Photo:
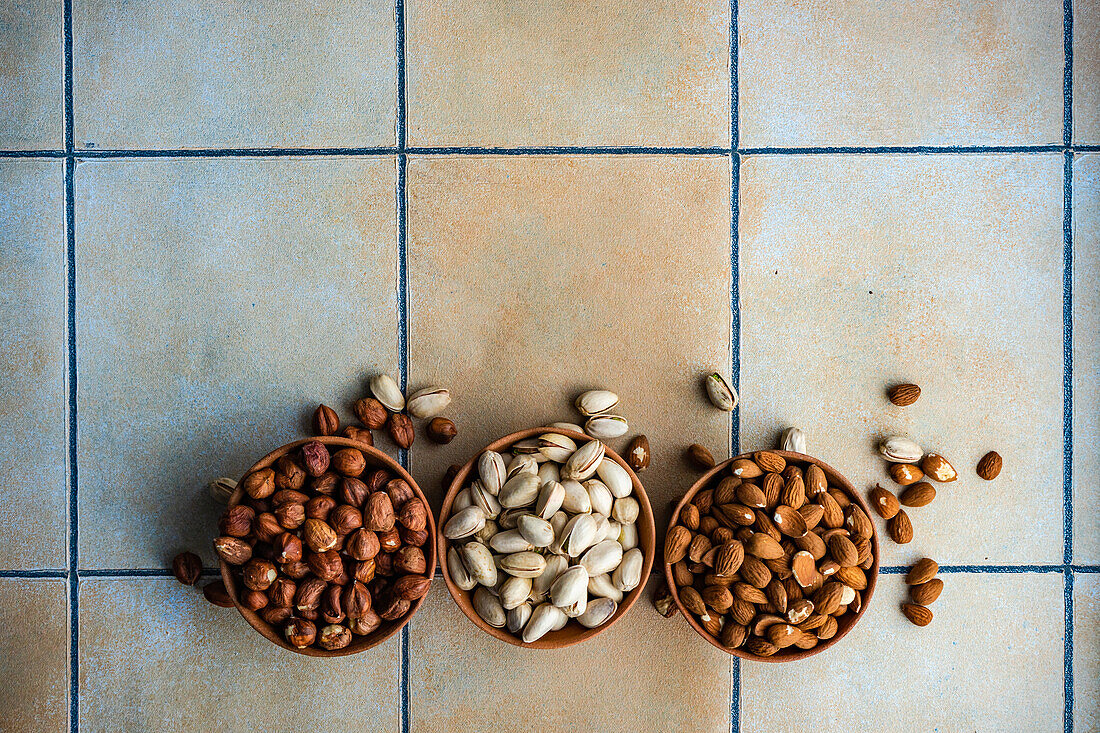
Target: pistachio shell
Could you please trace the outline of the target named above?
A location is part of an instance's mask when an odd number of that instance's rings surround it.
[[[560,468],[558,464],[550,461],[539,464],[538,471],[539,480],[544,484],[550,481],[560,482]]]
[[[534,609],[529,620],[523,630],[522,639],[525,643],[532,643],[556,628],[560,620],[564,624],[568,619],[560,609],[548,603],[543,603]]]
[[[583,614],[587,607],[588,596],[586,591],[575,602],[564,607],[562,609],[566,616],[570,618],[575,618]]]
[[[556,579],[568,566],[568,560],[564,557],[556,555],[547,556],[545,568],[540,575],[533,579],[532,594],[535,595],[545,596],[549,592],[549,588]]]
[[[623,497],[625,498],[616,499],[612,511],[612,517],[621,523],[628,524],[635,522],[639,516],[640,510],[640,503],[633,497]]]
[[[530,578],[538,577],[545,570],[546,560],[542,555],[531,551],[524,551],[507,555],[500,559],[500,569],[509,574],[517,577]]]
[[[508,480],[522,473],[538,474],[539,465],[532,455],[522,454],[514,456],[508,464],[506,478]]]
[[[520,454],[541,455],[539,450],[540,446],[537,438],[528,438],[516,442],[512,446],[512,450],[514,454]]]
[[[880,453],[894,463],[918,463],[924,455],[923,449],[915,441],[902,437],[889,437],[880,444],[879,449]]]
[[[562,506],[566,493],[564,486],[559,482],[552,480],[543,484],[536,502],[535,511],[536,515],[547,520],[555,514]]]
[[[509,631],[515,634],[519,634],[530,620],[532,613],[532,606],[528,601],[506,611],[506,625]]]
[[[489,542],[490,548],[498,553],[509,554],[533,550],[534,546],[523,537],[517,529],[512,529],[496,533]]]
[[[618,537],[611,537],[612,532],[611,521],[605,516],[601,514],[596,514],[591,514],[596,521],[596,526],[595,542],[599,542],[608,539],[615,539]]]
[[[590,514],[580,514],[569,520],[559,535],[556,544],[567,555],[571,557],[577,557],[595,542],[597,527],[596,521]]]
[[[400,412],[405,406],[405,399],[397,382],[391,377],[385,374],[380,374],[373,377],[370,382],[370,390],[377,400],[391,412]]]
[[[629,592],[639,585],[641,581],[641,574],[644,557],[639,549],[635,548],[624,553],[620,565],[613,571],[612,581],[616,588],[624,592]]]
[[[624,594],[613,583],[611,575],[607,574],[600,574],[589,579],[588,586],[588,591],[591,595],[613,599],[617,602],[621,602]]]
[[[511,509],[530,506],[535,503],[539,494],[540,484],[537,474],[522,473],[507,481],[501,490],[499,496],[501,506]]]
[[[633,491],[633,483],[626,469],[612,459],[605,457],[598,463],[597,472],[600,478],[615,498],[622,498],[630,495]]]
[[[805,454],[807,450],[807,444],[806,437],[803,431],[794,427],[788,427],[783,432],[781,437],[780,446],[781,450],[795,452]]]
[[[500,531],[498,524],[494,521],[490,519],[487,519],[485,525],[475,536],[476,539],[484,544],[488,544],[492,538]]]
[[[604,414],[592,417],[585,423],[585,432],[592,437],[600,439],[613,439],[623,435],[630,429],[627,420],[621,416]]]
[[[528,577],[524,577],[510,576],[501,585],[499,589],[499,598],[504,609],[510,610],[524,603],[531,591],[532,585],[532,580]]]
[[[499,514],[501,510],[501,506],[496,496],[488,492],[483,483],[479,480],[475,480],[468,490],[470,494],[472,505],[481,509],[485,515],[487,519],[495,519]]]
[[[587,491],[580,482],[573,480],[566,480],[561,483],[564,490],[564,494],[562,504],[562,509],[571,514],[588,513],[592,510],[590,498]]]
[[[729,412],[735,408],[738,402],[738,398],[736,393],[719,373],[715,372],[708,375],[705,379],[705,386],[708,397],[714,406],[721,410]]]
[[[605,540],[594,545],[586,551],[580,560],[580,565],[584,567],[590,576],[609,573],[616,569],[623,560],[623,548],[616,540]]]
[[[549,460],[559,463],[565,462],[576,449],[576,443],[569,437],[555,433],[548,433],[539,437],[539,452]]]
[[[456,495],[451,507],[452,515],[472,506],[471,496],[468,489],[461,489]]]
[[[575,402],[575,406],[582,415],[588,417],[606,412],[616,407],[619,403],[619,398],[615,393],[605,390],[590,390],[579,395]]]
[[[456,547],[449,547],[447,554],[447,568],[453,583],[462,590],[468,591],[475,587],[476,581],[473,580],[463,564]]]
[[[588,603],[585,611],[577,617],[577,621],[587,628],[595,628],[601,626],[613,617],[617,610],[617,603],[614,599],[603,597],[605,598],[597,598]]]
[[[459,547],[459,555],[471,578],[478,584],[489,587],[496,586],[498,578],[498,572],[491,552],[488,547],[479,542],[473,541]]]
[[[610,516],[614,498],[609,489],[603,482],[596,479],[590,479],[582,483],[590,498],[591,512]]]
[[[417,391],[409,398],[407,404],[407,410],[410,415],[417,418],[431,418],[441,413],[451,403],[451,397],[449,391],[443,388],[428,388]]]
[[[620,532],[618,538],[619,543],[623,546],[624,550],[630,550],[638,546],[638,535],[636,523],[622,523],[620,526]]]
[[[595,474],[600,462],[604,458],[605,447],[599,440],[591,440],[579,448],[570,456],[561,470],[562,479],[586,480]]]
[[[503,457],[494,451],[484,451],[478,460],[478,473],[486,489],[494,496],[498,495],[506,479],[507,473]]]
[[[556,538],[561,538],[565,527],[569,521],[569,517],[564,511],[558,511],[553,514],[549,520],[554,530]],[[550,545],[553,552],[556,545],[560,552],[560,546],[557,540]]]
[[[503,628],[507,620],[505,611],[499,599],[483,588],[477,588],[474,593],[472,602],[475,610],[486,623],[495,628]]]
[[[548,547],[553,541],[555,536],[553,528],[549,521],[533,515],[524,515],[519,518],[517,528],[520,535],[534,547]]]
[[[587,595],[588,574],[584,567],[576,565],[567,569],[559,575],[551,585],[549,592],[552,605],[562,608],[575,603]]]
[[[450,517],[444,527],[444,536],[450,540],[460,539],[474,535],[484,527],[487,518],[483,510],[475,506],[468,506]]]

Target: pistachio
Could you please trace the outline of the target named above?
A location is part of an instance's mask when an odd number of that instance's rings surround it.
[[[537,438],[530,438],[521,440],[512,445],[513,454],[522,454],[537,455],[541,456],[539,442]]]
[[[405,407],[405,400],[400,388],[393,378],[385,374],[380,374],[373,377],[370,381],[370,389],[377,400],[391,412],[398,413]]]
[[[517,528],[496,533],[489,541],[489,547],[496,552],[507,554],[535,550],[534,545],[521,535]]]
[[[609,539],[618,541],[620,537],[622,524],[613,519],[608,519],[607,524],[607,530],[602,539]]]
[[[449,547],[447,554],[447,565],[448,571],[453,582],[462,590],[467,591],[471,590],[475,587],[476,583],[466,569],[455,547]]]
[[[590,595],[609,598],[620,603],[624,595],[622,591],[617,588],[612,579],[611,575],[605,573],[595,576],[589,578],[588,585],[588,591]]]
[[[505,611],[510,610],[524,603],[527,599],[532,587],[532,579],[528,577],[509,576],[501,585],[499,591],[499,599]]]
[[[459,491],[454,500],[451,507],[452,515],[472,506],[472,502],[470,493],[468,489],[464,489]]]
[[[509,631],[515,634],[520,633],[527,624],[531,617],[532,613],[532,605],[528,601],[506,611],[506,625]]]
[[[502,507],[511,509],[528,506],[534,504],[538,498],[540,483],[536,474],[522,473],[507,481],[500,491],[499,498]]]
[[[575,441],[568,437],[557,433],[548,433],[539,437],[539,453],[551,461],[559,463],[564,463],[577,448]]]
[[[561,609],[568,618],[576,618],[583,614],[587,607],[588,596],[586,588],[585,592],[573,603],[563,607]]]
[[[920,461],[924,454],[920,445],[909,439],[902,437],[889,437],[880,444],[879,449],[880,453],[894,463],[914,464]]]
[[[585,432],[592,437],[599,439],[613,439],[623,435],[630,429],[627,420],[621,416],[606,414],[592,417],[585,423]]]
[[[591,516],[595,519],[597,526],[596,530],[595,541],[598,542],[608,539],[612,539],[613,530],[609,519],[605,515],[593,513]]]
[[[506,480],[507,472],[503,458],[500,454],[493,451],[485,451],[478,459],[478,473],[486,489],[493,495],[498,495]]]
[[[564,529],[570,519],[564,511],[558,511],[553,514],[548,521],[551,523],[555,533],[555,537],[561,537]],[[551,544],[552,551],[557,542]],[[560,550],[560,545],[558,549]]]
[[[508,464],[506,474],[506,481],[520,474],[527,473],[534,475],[538,475],[539,465],[532,455],[524,454],[514,455]]]
[[[580,565],[584,567],[589,576],[609,573],[616,569],[623,560],[623,547],[615,540],[605,540],[594,545],[586,551],[579,561]]]
[[[499,514],[501,510],[501,505],[495,496],[488,491],[480,480],[475,480],[468,490],[470,495],[471,505],[481,509],[487,519],[495,519]]]
[[[597,473],[615,498],[622,498],[630,495],[633,491],[633,483],[626,469],[612,459],[604,457],[597,466]]]
[[[583,566],[575,565],[567,569],[559,575],[551,585],[549,591],[550,600],[553,605],[562,608],[576,603],[587,596],[588,573]]]
[[[596,479],[590,479],[582,484],[588,495],[592,512],[605,515],[610,515],[614,499],[609,489],[603,482]]]
[[[474,506],[470,506],[452,515],[444,527],[444,536],[450,540],[460,539],[474,535],[483,528],[487,517],[481,508]]]
[[[487,519],[484,527],[474,536],[476,539],[484,544],[488,544],[495,535],[500,532],[499,524],[491,519]]]
[[[592,602],[588,603],[585,611],[577,617],[577,621],[587,628],[595,628],[605,623],[614,616],[617,610],[617,602],[610,598],[603,597],[595,599]]]
[[[591,390],[583,393],[576,399],[575,406],[582,415],[589,417],[609,411],[619,404],[619,398],[615,393],[605,390]]]
[[[620,523],[620,532],[618,539],[619,543],[623,546],[624,550],[629,550],[638,547],[638,533],[636,523]]]
[[[518,525],[518,518],[524,514],[528,513],[527,508],[517,508],[511,509],[503,510],[497,520],[500,528],[505,530],[512,529],[516,529]]]
[[[542,573],[532,580],[532,595],[543,596],[547,595],[552,584],[557,578],[568,566],[568,561],[564,556],[552,555],[546,558],[546,564]]]
[[[519,518],[517,527],[518,533],[534,547],[548,547],[554,539],[554,531],[552,526],[547,520],[531,515],[524,515]]]
[[[500,561],[500,569],[507,573],[516,577],[529,578],[538,577],[545,570],[546,560],[542,555],[531,551],[523,551],[504,556]]]
[[[473,599],[474,609],[483,620],[494,628],[504,627],[506,620],[506,613],[499,599],[494,596],[485,588],[478,587],[474,592]]]
[[[554,479],[543,483],[535,507],[537,516],[543,519],[549,520],[562,506],[566,493],[565,487]]]
[[[708,397],[714,406],[721,410],[730,412],[737,406],[738,400],[737,394],[721,375],[720,373],[715,372],[708,375],[704,381],[706,390]]]
[[[544,484],[551,481],[560,482],[560,469],[559,464],[549,461],[539,464],[537,474],[541,482]]]
[[[807,449],[806,437],[803,431],[795,427],[788,427],[783,431],[780,441],[780,450],[795,452],[805,454]]]
[[[642,568],[644,557],[639,549],[635,548],[623,554],[621,564],[612,572],[612,581],[616,588],[624,592],[629,592],[640,584]]]
[[[495,586],[497,582],[498,572],[489,548],[480,542],[474,541],[462,546],[459,550],[460,557],[470,576],[477,583],[484,586]]]
[[[547,427],[558,430],[567,430],[579,433],[584,433],[583,428],[577,424],[569,422],[552,422]]]
[[[528,622],[523,630],[522,639],[525,643],[531,643],[538,640],[558,626],[559,622],[563,625],[568,619],[560,609],[548,603],[543,603],[534,609]]]
[[[223,477],[214,480],[208,484],[208,490],[211,498],[220,503],[227,504],[237,487],[237,483],[233,478]]]
[[[590,514],[579,514],[569,520],[559,536],[557,543],[558,547],[571,557],[578,557],[595,542],[597,527],[596,522]]]
[[[592,440],[582,446],[569,457],[561,471],[562,479],[586,480],[595,474],[600,462],[604,457],[604,445],[598,440]]]
[[[568,512],[573,514],[588,513],[592,510],[590,498],[587,491],[582,484],[574,480],[566,480],[561,483],[564,493],[561,508]]]
[[[407,412],[414,417],[421,418],[432,418],[442,412],[451,402],[451,397],[449,391],[443,388],[428,388],[417,391],[409,398],[407,404]]]
[[[622,523],[628,524],[636,521],[640,512],[640,506],[638,500],[631,496],[616,499],[612,511],[612,517]]]

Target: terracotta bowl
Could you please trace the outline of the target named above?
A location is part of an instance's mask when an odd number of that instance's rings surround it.
[[[601,626],[589,629],[572,622],[560,630],[548,633],[533,643],[526,643],[505,628],[494,628],[484,621],[473,608],[471,591],[463,591],[452,580],[445,561],[441,562],[444,579],[449,592],[464,614],[479,628],[496,638],[514,645],[534,649],[554,649],[566,647],[588,640],[608,629],[626,614],[644,592],[653,566],[655,550],[655,524],[651,506],[646,493],[638,477],[622,458],[610,448],[606,448],[605,455],[625,469],[632,480],[635,495],[641,508],[637,521],[638,545],[643,554],[642,581],[639,586],[625,595],[614,616]],[[593,439],[587,434],[557,428],[543,427],[520,431],[504,437],[486,446],[465,464],[454,478],[445,497],[438,520],[438,526],[442,527],[450,517],[452,504],[459,491],[465,487],[480,455],[487,450],[505,453],[518,441],[551,432],[567,436],[581,444]],[[440,531],[437,536],[438,556],[445,559],[449,542]]]
[[[733,649],[724,646],[704,629],[695,617],[684,606],[673,578],[671,564],[664,563],[665,577],[675,603],[681,613],[695,631],[715,647],[740,658],[754,661],[774,663],[800,660],[819,653],[838,643],[855,625],[867,610],[877,581],[880,556],[877,530],[872,519],[873,532],[871,539],[873,566],[865,571],[867,578],[867,588],[861,592],[862,602],[860,610],[853,615],[847,614],[838,621],[838,630],[834,637],[820,643],[812,649],[800,649],[793,646],[782,649],[771,657],[759,657],[739,648]],[[871,510],[849,481],[832,467],[813,457],[793,452],[776,450],[771,451],[786,458],[817,465],[824,471],[830,485],[843,490],[851,501],[871,517]],[[715,479],[736,459],[752,459],[754,453],[744,453],[719,464],[705,474],[692,486],[675,507],[670,523],[670,528],[678,523],[681,510],[700,491],[716,483]]]
[[[240,603],[237,582],[228,563],[219,560],[222,578],[231,599],[239,612],[252,627],[275,645],[296,653],[318,657],[335,657],[357,653],[371,648],[385,641],[406,625],[420,608],[426,595],[412,602],[408,613],[400,619],[393,621],[384,621],[378,629],[366,636],[354,636],[351,644],[341,649],[331,651],[312,646],[299,649],[286,642],[279,630],[262,619],[258,613],[245,608]],[[280,458],[295,451],[307,442],[318,441],[330,447],[350,447],[359,449],[364,455],[368,466],[389,470],[396,476],[406,481],[428,510],[427,515],[428,538],[423,547],[429,579],[436,564],[436,529],[429,502],[409,473],[387,454],[371,446],[346,438],[334,436],[319,436],[293,442],[271,452],[246,471],[244,475],[271,466]],[[229,501],[229,507],[237,505],[245,496],[243,489],[238,487]]]

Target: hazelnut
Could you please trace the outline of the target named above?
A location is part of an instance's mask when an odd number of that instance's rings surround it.
[[[340,586],[346,586],[352,579],[347,563],[352,561],[345,561],[341,559],[339,571],[336,576],[331,581],[331,583]]]
[[[396,551],[394,558],[394,567],[397,571],[410,574],[423,574],[426,570],[426,559],[420,547],[410,546],[403,546]]]
[[[339,484],[339,477],[334,473],[325,473],[320,476],[314,478],[311,483],[311,488],[315,493],[323,495],[331,495],[335,493]]]
[[[288,643],[295,648],[304,648],[310,646],[314,641],[316,637],[316,626],[310,621],[303,619],[293,619],[288,623],[284,629],[284,635]]]
[[[293,614],[291,609],[283,607],[277,607],[269,605],[260,611],[261,618],[269,624],[273,626],[277,626],[289,621]]]
[[[414,530],[401,526],[399,529],[399,536],[404,544],[418,547],[422,547],[428,540],[428,533],[426,529]]]
[[[380,552],[374,559],[376,580],[378,576],[389,577],[393,575],[393,555],[388,552]]]
[[[214,539],[214,548],[219,557],[231,565],[241,565],[248,561],[252,556],[252,547],[246,542],[238,538],[227,536],[223,536]]]
[[[341,480],[340,487],[340,494],[344,503],[357,507],[361,507],[365,501],[370,492],[366,484],[357,478],[351,477],[346,477]]]
[[[345,535],[358,528],[363,526],[363,518],[361,513],[355,507],[347,505],[342,505],[335,508],[328,519],[337,534],[341,535]]]
[[[245,589],[241,596],[241,605],[248,610],[258,611],[266,607],[269,602],[268,596],[263,592],[249,589]]]
[[[342,625],[336,624],[330,624],[322,628],[317,641],[320,646],[328,651],[337,650],[346,647],[351,643],[352,635],[348,628]]]
[[[292,503],[304,504],[308,501],[309,497],[308,495],[299,491],[288,489],[284,489],[275,492],[270,499],[271,506],[277,507],[283,504]]]
[[[347,624],[349,628],[354,634],[361,635],[367,635],[378,629],[381,624],[381,618],[372,610],[368,610],[362,618],[349,619]]]
[[[295,582],[285,577],[278,577],[267,591],[268,598],[271,604],[278,607],[292,607],[296,595],[297,587]]]
[[[302,541],[295,535],[289,532],[284,532],[277,537],[273,544],[275,555],[275,561],[281,564],[300,561],[302,558],[303,550]]]
[[[392,553],[397,551],[402,545],[400,534],[396,528],[392,528],[389,530],[383,531],[378,533],[380,547],[383,553]]]
[[[318,608],[323,594],[328,584],[319,578],[309,578],[298,584],[294,600],[294,606],[297,611],[304,611]]]
[[[417,530],[425,529],[427,522],[427,510],[423,502],[419,499],[410,499],[402,506],[397,520],[404,526],[410,529]]]
[[[374,579],[375,573],[375,563],[373,559],[368,559],[363,561],[355,563],[353,567],[352,577],[356,580],[362,583],[369,583]]]
[[[304,619],[311,621],[315,621],[319,619],[320,615],[319,609],[312,609],[308,610],[298,611],[296,615]]]
[[[312,498],[306,502],[305,509],[307,519],[313,519],[326,520],[329,514],[336,506],[336,502],[332,497],[324,495],[320,495]]]
[[[353,410],[358,418],[368,429],[375,430],[382,428],[385,424],[387,420],[388,412],[381,402],[371,397],[367,397],[356,401],[353,405]]]
[[[404,575],[395,582],[393,586],[393,593],[395,597],[409,601],[415,600],[424,596],[428,591],[430,584],[430,579],[422,575]]]
[[[355,448],[344,448],[335,452],[331,458],[331,466],[336,472],[345,476],[358,476],[362,474],[366,467],[366,461],[362,452]]]
[[[367,583],[368,589],[371,593],[372,599],[389,598],[388,587],[389,589],[389,580],[385,577],[376,577]],[[371,606],[379,606],[376,600]]]
[[[327,623],[338,623],[342,621],[346,618],[343,608],[342,596],[344,589],[337,585],[329,585],[322,595],[322,599],[320,609],[322,619]]]
[[[387,482],[385,489],[386,493],[390,497],[392,506],[396,509],[401,509],[407,501],[415,498],[415,494],[409,484],[404,479],[396,478]]]
[[[410,448],[414,441],[415,437],[415,432],[410,418],[406,415],[402,413],[391,413],[387,425],[387,430],[392,440],[398,447],[406,450]]]
[[[278,576],[277,569],[272,562],[260,559],[253,559],[244,566],[242,574],[242,581],[246,587],[253,590],[264,591],[268,589]]]
[[[265,512],[258,515],[253,523],[253,530],[258,540],[264,542],[273,542],[275,538],[284,532],[284,528],[280,525],[276,516],[269,512]]]
[[[361,582],[357,581],[353,581],[345,587],[342,594],[343,610],[349,618],[354,618],[361,617],[365,612],[371,608],[371,596],[366,586]]]
[[[375,492],[370,495],[364,504],[363,515],[363,526],[370,530],[378,532],[392,529],[396,521],[392,503],[388,495],[383,492]]]
[[[352,440],[370,446],[374,446],[373,435],[368,429],[353,425],[347,425],[343,431],[343,436]]]
[[[435,443],[444,445],[450,443],[457,435],[457,428],[454,422],[448,418],[440,417],[434,417],[428,424],[426,432],[428,438]]]
[[[288,503],[280,505],[276,508],[274,513],[280,525],[286,529],[290,530],[295,529],[302,525],[305,520],[305,509],[304,504],[294,503]]]
[[[377,535],[373,532],[364,528],[359,528],[350,533],[345,543],[344,552],[355,560],[368,560],[376,556],[380,550],[380,543]]]
[[[274,471],[269,468],[265,468],[253,472],[244,477],[242,481],[242,486],[245,492],[253,499],[262,499],[268,497],[275,491],[274,478]]]
[[[232,608],[234,605],[222,580],[215,580],[203,586],[202,590],[203,594],[207,601],[219,607]]]
[[[318,441],[312,441],[303,445],[301,449],[302,459],[306,471],[310,476],[317,477],[322,475],[328,470],[330,463],[330,455],[327,447],[322,443]]]
[[[288,489],[293,490],[299,490],[305,485],[306,475],[302,468],[294,459],[289,456],[283,456],[276,461],[274,465],[275,476],[274,478],[276,490]]]
[[[200,558],[196,554],[189,552],[184,552],[175,556],[172,563],[172,568],[174,576],[181,584],[188,585],[194,585],[200,576],[202,569],[202,563]]]
[[[391,478],[390,473],[384,469],[376,469],[369,474],[366,480],[368,491],[371,493],[382,490]]]
[[[455,478],[461,470],[461,466],[452,463],[447,469],[442,479],[442,487],[448,491]]]
[[[310,573],[309,566],[304,562],[300,561],[284,563],[280,567],[281,572],[288,577],[295,580],[302,580]]]
[[[312,572],[319,578],[325,581],[330,581],[336,578],[343,570],[342,562],[338,553],[332,549],[327,551],[318,553],[309,553],[306,558],[306,562]]]
[[[394,596],[383,607],[379,613],[380,617],[385,620],[396,620],[404,616],[409,610],[411,603],[409,600]]]
[[[302,535],[306,545],[315,553],[325,552],[334,548],[337,542],[337,534],[327,523],[319,519],[306,519],[303,526]]]
[[[247,503],[254,511],[258,515],[266,512],[270,512],[270,502],[266,499],[254,499],[246,497],[246,499],[241,503]]]
[[[313,427],[315,434],[319,435],[328,436],[335,435],[339,428],[339,420],[335,411],[330,407],[320,403],[313,414]]]
[[[247,536],[251,532],[256,515],[255,511],[247,505],[239,504],[225,510],[219,521],[219,529],[221,534],[242,538]]]

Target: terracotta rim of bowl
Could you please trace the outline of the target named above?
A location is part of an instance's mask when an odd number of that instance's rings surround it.
[[[412,618],[422,605],[427,594],[411,603],[409,611],[400,619],[393,621],[386,621],[377,629],[367,636],[355,636],[353,642],[343,649],[329,651],[313,646],[300,649],[287,643],[278,629],[264,621],[258,613],[245,608],[240,603],[236,582],[229,564],[219,559],[222,579],[235,606],[250,626],[274,644],[284,649],[300,654],[317,657],[335,657],[353,654],[372,648],[382,643],[401,630]],[[263,457],[241,476],[270,466],[278,459],[293,452],[305,444],[316,441],[328,446],[351,447],[362,451],[369,466],[387,469],[408,483],[417,498],[423,501],[426,509],[428,538],[424,546],[428,580],[433,579],[436,562],[436,535],[435,524],[428,500],[410,474],[396,461],[387,454],[371,446],[347,438],[335,436],[318,436],[293,442],[279,448]],[[243,489],[238,486],[228,503],[230,507],[237,505],[245,496]]]
[[[463,591],[454,584],[447,567],[446,553],[449,542],[440,531],[437,535],[438,553],[446,586],[455,602],[470,621],[488,634],[507,643],[530,649],[558,649],[574,645],[590,639],[614,625],[627,613],[644,592],[651,573],[655,555],[655,524],[651,506],[644,488],[636,474],[622,458],[605,444],[605,456],[615,461],[629,473],[640,508],[638,520],[639,547],[643,553],[642,579],[637,587],[625,595],[614,616],[601,626],[591,629],[572,623],[558,631],[550,632],[533,643],[526,643],[505,628],[495,628],[486,623],[475,611],[472,604],[472,592]],[[485,450],[493,450],[502,453],[518,441],[548,433],[562,434],[579,442],[587,442],[595,439],[583,433],[552,427],[539,427],[516,432],[499,439],[477,451],[455,476],[444,499],[439,515],[438,526],[442,527],[450,516],[450,509],[455,498],[476,466],[476,461]]]
[[[664,563],[664,574],[672,597],[680,612],[694,630],[716,648],[742,659],[770,663],[777,663],[800,660],[817,654],[833,646],[848,634],[868,609],[877,581],[880,559],[877,527],[872,519],[872,552],[874,560],[872,567],[866,571],[868,583],[861,595],[862,604],[860,610],[839,629],[835,636],[810,649],[801,649],[791,646],[770,657],[762,657],[750,654],[741,648],[733,649],[724,646],[707,632],[682,603],[672,575],[672,565]],[[830,484],[842,489],[855,504],[871,517],[871,509],[845,477],[829,465],[814,457],[790,451],[775,450],[771,451],[785,458],[815,464],[823,470]],[[751,459],[756,452],[748,452],[731,458],[717,465],[698,479],[676,505],[670,520],[669,528],[676,525],[682,508],[701,490],[709,486],[714,478],[725,470],[729,464],[738,459]]]

